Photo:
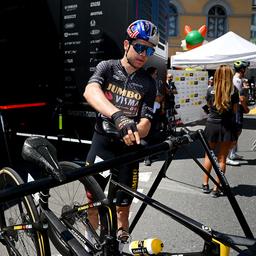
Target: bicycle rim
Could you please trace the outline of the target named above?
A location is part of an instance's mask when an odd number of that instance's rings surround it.
[[[87,202],[86,190],[89,190],[93,196],[94,200],[99,201],[106,197],[103,192],[93,177],[83,177],[82,179],[54,188],[50,190],[50,196],[48,200],[49,207],[60,219],[62,211],[69,210],[73,209],[74,206],[80,206],[86,204]],[[99,227],[97,231],[97,237],[94,233],[93,237],[94,237],[92,242],[93,248],[84,240],[85,232],[92,234],[94,230],[90,225],[85,224],[88,223],[88,213],[85,209],[82,212],[73,214],[68,217],[69,218],[64,218],[63,222],[66,226],[87,250],[91,252],[95,251],[95,253],[100,249],[100,245],[103,241],[104,237],[110,233],[112,223],[108,215],[99,210]],[[57,249],[62,255],[70,255],[70,251],[67,244],[62,240],[53,227],[49,226],[50,238],[54,245]],[[64,172],[73,170],[81,166],[71,162],[60,162],[60,166],[61,166]]]
[[[27,224],[31,224],[39,221],[39,218],[37,210],[33,200],[31,196],[25,196],[25,197],[12,200],[2,203],[0,211],[1,211],[0,230],[6,230],[3,234],[2,241],[1,245],[5,245],[7,251],[1,250],[1,255],[15,255],[30,256],[34,255],[45,256],[45,245],[43,235],[38,231],[32,230],[34,229],[16,231],[10,227],[14,225]],[[24,183],[20,177],[13,169],[9,168],[3,168],[0,172],[0,189],[15,187],[20,184]]]

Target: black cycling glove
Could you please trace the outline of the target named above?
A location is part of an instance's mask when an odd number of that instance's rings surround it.
[[[137,127],[135,122],[129,118],[125,116],[123,112],[121,111],[117,111],[119,112],[114,113],[111,117],[114,122],[116,127],[119,132],[121,137],[123,137],[128,134],[128,130],[132,130],[133,132],[137,131]]]

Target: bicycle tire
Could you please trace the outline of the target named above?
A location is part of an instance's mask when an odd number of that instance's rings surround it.
[[[15,231],[12,227],[13,225],[26,224],[30,224],[34,223],[39,222],[39,217],[37,209],[35,204],[31,195],[29,195],[22,198],[18,198],[1,203],[0,226],[2,233],[1,241],[5,246],[9,255],[13,255],[32,256],[33,255],[46,256],[45,249],[46,244],[45,237],[42,233],[33,229],[23,230],[19,231]],[[17,172],[11,168],[7,167],[0,170],[0,189],[3,189],[17,186],[24,183],[23,181]],[[4,255],[2,250],[0,255]]]
[[[85,212],[81,216],[79,215],[70,216],[72,220],[70,225],[66,225],[61,218],[61,213],[66,206],[69,210],[75,205],[77,206],[85,204],[87,200],[86,194],[85,190],[90,191],[95,201],[100,201],[106,198],[104,193],[95,179],[91,176],[86,176],[74,182],[68,183],[64,185],[54,188],[50,189],[50,196],[48,200],[49,207],[63,223],[78,239],[84,246],[84,247],[88,249],[87,243],[81,238],[84,234],[85,228],[90,231],[90,227],[84,225],[82,221],[87,216]],[[99,211],[99,220],[100,224],[98,234],[98,238],[100,242],[103,242],[105,236],[110,234],[112,220],[102,210],[98,209]],[[49,226],[49,235],[50,239],[57,250],[63,255],[71,255],[68,245],[64,242],[55,230],[50,224]],[[80,167],[80,166],[72,162],[64,161],[59,163],[64,173],[68,171],[74,170]],[[96,248],[91,248],[89,253],[96,254],[97,250]],[[63,193],[63,188],[66,193]]]

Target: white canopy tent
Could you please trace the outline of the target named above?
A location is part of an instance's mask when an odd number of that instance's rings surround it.
[[[189,51],[171,56],[171,67],[185,66],[189,67],[198,66],[202,66],[206,69],[216,68],[216,64],[218,65],[222,63],[232,63],[237,60],[251,60],[254,64],[250,66],[255,66],[256,58],[256,45],[238,35],[231,31],[222,36],[208,43],[196,48]]]

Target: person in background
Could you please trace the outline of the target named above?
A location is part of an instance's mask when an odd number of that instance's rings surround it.
[[[212,86],[213,86],[213,76],[211,76],[210,78],[209,76],[208,84],[208,88]]]
[[[256,97],[255,82],[255,77],[253,76],[251,76],[249,80],[248,80],[250,88],[248,90],[248,99],[249,105],[254,105],[255,103]]]
[[[209,144],[210,149],[213,150],[217,149],[217,159],[221,170],[225,173],[226,169],[226,159],[230,148],[233,143],[237,138],[237,134],[233,124],[233,116],[237,110],[239,99],[238,92],[234,90],[234,86],[232,81],[233,77],[233,71],[229,66],[225,65],[220,65],[217,69],[214,75],[214,81],[213,86],[208,88],[206,98],[209,108],[209,114],[207,119],[205,128],[204,132],[207,140]],[[221,194],[215,185],[212,191],[209,187],[209,178],[207,174],[204,174],[203,177],[202,189],[203,193],[208,193],[212,192],[212,197],[219,197]],[[204,167],[206,171],[210,173],[212,168],[212,165],[206,153],[205,155],[204,162]],[[219,184],[220,182],[218,176],[216,179]]]
[[[161,127],[162,119],[162,103],[164,98],[163,85],[162,81],[158,79],[158,71],[156,67],[151,66],[147,68],[147,72],[155,81],[157,93],[156,92],[156,97],[155,99],[153,112],[154,112],[150,131],[148,135],[145,139],[145,140],[148,144],[152,144],[153,142],[157,140],[157,136],[159,135]],[[151,166],[152,161],[150,156],[146,156],[148,157],[145,157],[144,162],[145,166]]]
[[[244,91],[244,95],[246,98],[246,102],[248,105],[248,99],[250,87],[248,79],[242,79],[242,90]]]
[[[167,130],[170,123],[171,122],[175,121],[175,117],[174,119],[176,113],[175,106],[175,94],[177,94],[177,89],[173,80],[173,75],[169,72],[167,72],[166,76],[166,80],[164,83],[165,92],[165,96],[163,106],[164,104],[165,122],[165,126],[164,130]]]
[[[208,83],[208,89],[212,87],[213,85],[213,76],[211,76],[210,78],[209,76]],[[207,115],[209,114],[209,108],[208,104],[206,104],[202,106],[202,108]]]
[[[247,104],[247,100],[243,86],[243,80],[247,67],[251,64],[247,61],[235,61],[234,64],[235,73],[233,79],[233,83],[239,93],[239,103],[238,110],[235,115],[235,125],[237,133],[237,134],[238,139],[241,133],[242,133],[243,121],[243,115],[244,113],[248,113],[250,111]],[[237,154],[237,145],[238,141],[237,141],[233,143],[233,144],[228,157],[227,158],[226,163],[229,165],[236,166],[240,165],[240,162],[236,160],[241,160],[244,158],[243,157]]]
[[[108,159],[112,159],[119,155],[134,151],[141,144],[141,139],[148,135],[153,117],[153,107],[156,96],[156,88],[154,79],[147,74],[143,67],[149,58],[153,55],[159,40],[158,29],[154,24],[146,20],[136,20],[127,27],[127,36],[123,43],[124,54],[121,60],[110,60],[102,61],[98,64],[94,73],[89,80],[85,88],[84,97],[89,104],[98,112],[91,146],[86,159],[87,165]],[[119,189],[116,193],[116,204],[118,227],[117,239],[122,242],[126,242],[129,237],[129,219],[128,221],[130,207],[133,198]],[[122,163],[111,171],[111,178],[136,190],[138,185],[139,167],[139,162],[133,163]],[[110,175],[104,173],[101,175],[95,175],[96,179],[104,191],[109,179]],[[98,224],[98,215],[95,210],[90,213],[90,222],[96,230]],[[87,196],[89,200],[93,200],[89,192]]]

